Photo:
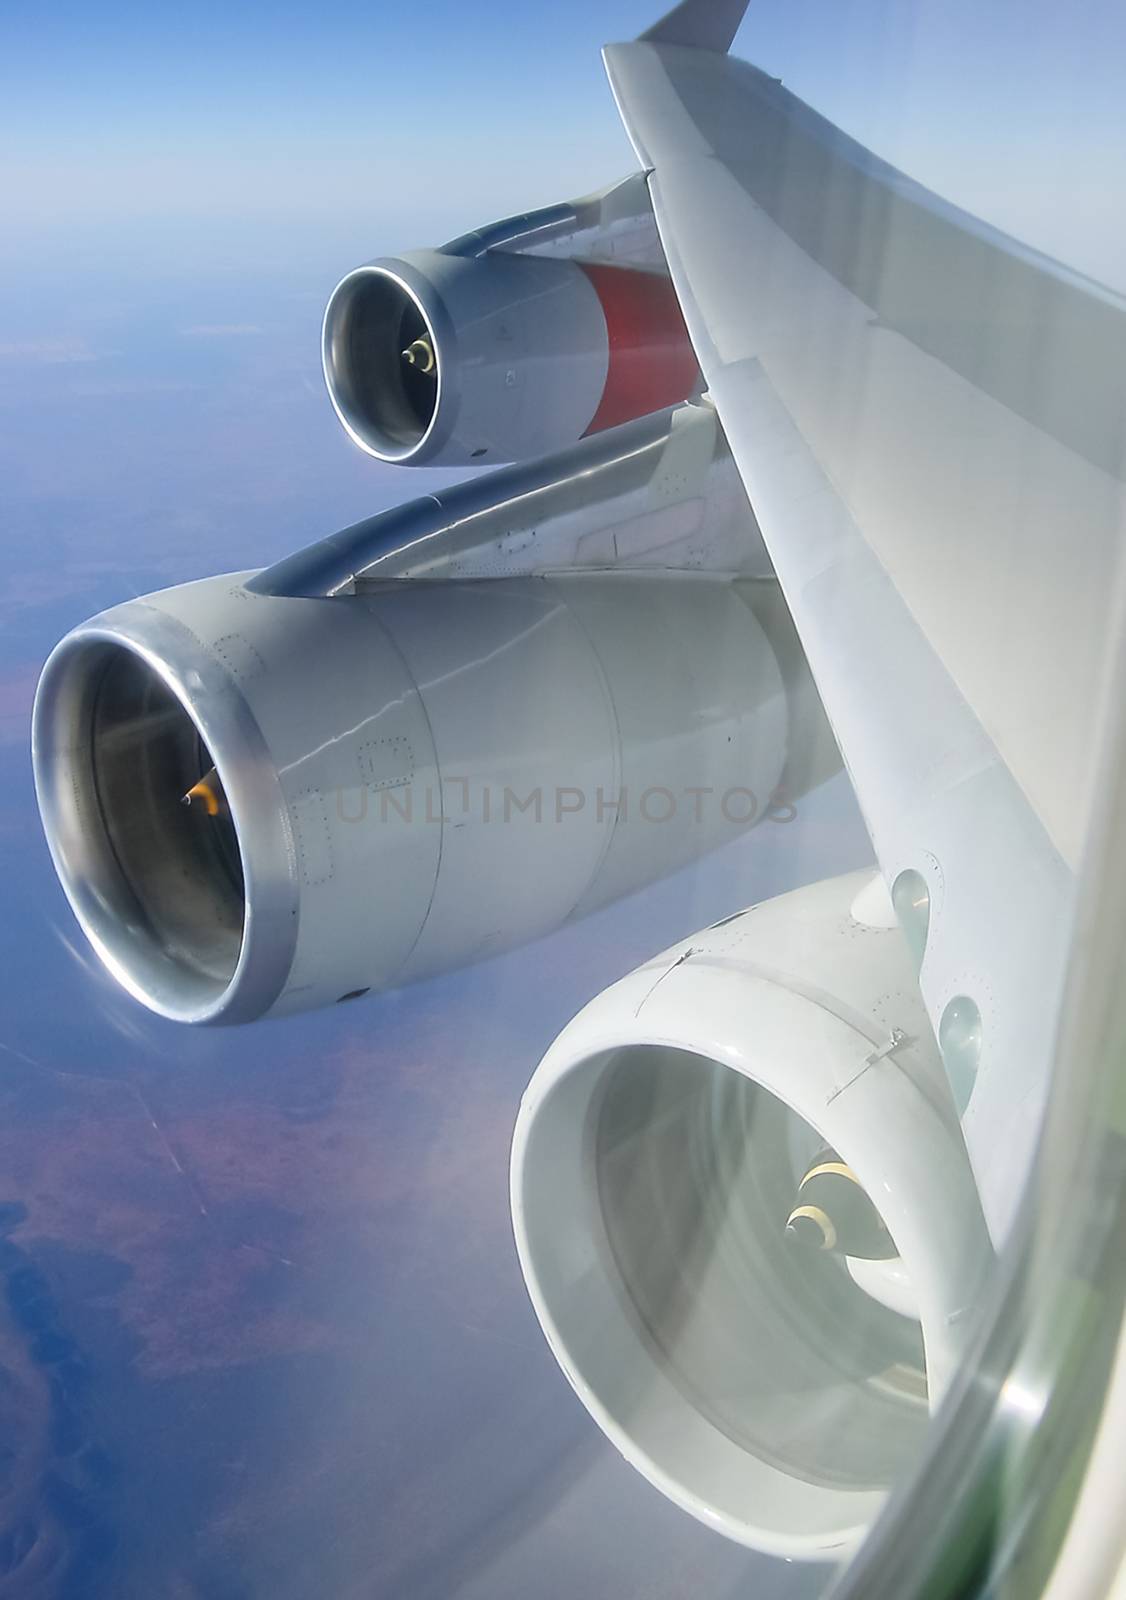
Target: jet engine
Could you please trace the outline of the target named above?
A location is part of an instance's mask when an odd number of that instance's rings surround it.
[[[809,739],[821,737],[824,719],[772,586],[713,578],[578,574],[471,581],[384,580],[333,598],[256,592],[245,575],[194,582],[110,609],[67,635],[45,666],[34,710],[33,753],[40,806],[55,865],[77,917],[106,966],[135,997],[166,1017],[188,1022],[237,1022],[321,1006],[466,963],[536,937],[673,869],[762,817],[783,772],[797,774]]]
[[[511,1185],[515,1236],[532,1302],[553,1351],[584,1405],[624,1456],[663,1492],[710,1526],[751,1547],[793,1559],[832,1558],[853,1547],[914,1455],[966,1339],[989,1246],[953,1103],[918,991],[912,959],[881,881],[857,873],[782,896],[696,935],[607,989],[571,1022],[547,1053],[524,1096],[514,1136]]]
[[[329,299],[323,326],[323,362],[328,391],[339,418],[354,441],[380,460],[402,464],[458,465],[526,460],[569,445],[585,436],[665,408],[688,397],[701,384],[698,368],[671,281],[659,272],[498,251],[472,255],[449,249],[414,252],[370,263],[346,275]]]

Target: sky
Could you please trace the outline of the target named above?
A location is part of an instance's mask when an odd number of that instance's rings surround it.
[[[414,6],[199,3],[189,8],[115,0],[91,7],[74,0],[47,8],[15,0],[4,9],[0,86],[0,197],[8,252],[21,250],[21,235],[116,232],[129,251],[144,254],[182,236],[184,223],[207,224],[211,237],[194,237],[187,249],[232,248],[250,222],[306,223],[377,251],[436,226],[449,237],[485,216],[586,191],[632,165],[597,58],[604,41],[632,37],[655,17],[645,0],[539,6],[516,0],[429,0]],[[1126,282],[1120,230],[1111,226],[1124,145],[1118,66],[1126,48],[1126,16],[1112,1],[993,0],[753,0],[735,47],[913,176],[1081,269],[1118,284]],[[287,253],[304,256],[317,242],[290,230]]]
[[[799,1597],[821,1582],[750,1557],[684,1518],[614,1456],[567,1389],[534,1325],[511,1248],[506,1150],[520,1091],[552,1036],[603,985],[674,940],[757,899],[870,858],[862,823],[843,779],[809,799],[791,827],[762,828],[707,862],[531,949],[362,1005],[237,1032],[187,1031],[156,1021],[123,997],[88,956],[54,879],[34,811],[27,748],[29,706],[41,661],[67,628],[132,593],[268,561],[438,482],[439,474],[385,469],[350,446],[331,413],[318,367],[319,319],[332,284],[358,260],[442,240],[506,212],[588,191],[632,168],[597,52],[654,20],[641,0],[415,5],[7,4],[0,20],[0,870],[6,915],[0,922],[0,1279],[0,1433],[19,1444],[0,1460],[0,1596],[302,1600],[309,1595],[483,1600],[584,1594]],[[1100,279],[1126,283],[1119,200],[1124,134],[1118,100],[1126,25],[1117,6],[877,0],[755,0],[736,47],[914,176]]]

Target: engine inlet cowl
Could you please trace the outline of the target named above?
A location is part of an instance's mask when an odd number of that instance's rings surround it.
[[[323,364],[329,395],[343,426],[356,443],[381,460],[401,464],[491,464],[532,458],[572,444],[584,436],[680,402],[699,386],[699,372],[672,285],[664,274],[503,253],[471,257],[439,251],[420,251],[363,265],[343,278],[327,304],[323,332]]]
[[[34,713],[33,754],[40,808],[57,871],[77,917],[109,972],[150,1009],[180,1022],[239,1022],[323,1006],[460,966],[537,937],[680,866],[757,820],[800,741],[801,711],[765,630],[736,585],[718,578],[672,582],[594,573],[582,576],[373,585],[361,595],[314,598],[253,593],[238,576],[209,579],[122,604],[74,630],[54,651],[43,672]],[[713,804],[695,805],[701,784],[714,788]]]
[[[627,1460],[687,1511],[743,1544],[789,1559],[832,1559],[856,1545],[892,1487],[917,1459],[927,1425],[963,1350],[989,1246],[973,1179],[904,941],[890,913],[878,927],[857,920],[856,897],[868,874],[855,874],[795,892],[696,935],[605,991],[570,1023],[543,1059],[524,1096],[512,1143],[512,1207],[518,1253],[536,1313],[576,1394]],[[895,1299],[840,1250],[795,1248],[786,1231],[809,1173],[827,1166],[846,1173],[879,1212],[909,1291]],[[829,1235],[840,1196],[823,1195]],[[878,1054],[893,1028],[896,1050]]]

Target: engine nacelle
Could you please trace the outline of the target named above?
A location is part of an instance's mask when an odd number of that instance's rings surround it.
[[[857,873],[797,891],[698,934],[608,989],[575,1018],[547,1053],[524,1096],[512,1147],[512,1204],[517,1247],[535,1310],[573,1388],[615,1445],[651,1482],[708,1525],[765,1552],[797,1559],[836,1558],[856,1543],[919,1448],[921,1435],[960,1355],[989,1249],[954,1109],[906,947],[882,885]],[[887,1260],[852,1259],[813,1195],[826,1176],[868,1204],[888,1240]],[[820,1234],[821,1249],[794,1248],[792,1217]]]
[[[323,323],[323,363],[329,394],[342,424],[357,444],[381,460],[402,464],[483,465],[533,458],[683,400],[699,386],[699,371],[671,281],[659,273],[495,251],[478,256],[430,250],[372,262],[346,275],[330,298]]]
[[[238,576],[195,582],[108,610],[65,637],[45,667],[35,705],[33,749],[39,803],[57,871],[78,918],[104,963],[135,997],[164,1016],[188,1022],[237,1022],[316,1007],[451,968],[536,937],[685,863],[763,815],[786,764],[787,782],[800,783],[803,747],[824,728],[804,667],[786,655],[793,640],[763,608],[766,586],[695,577],[684,580],[607,574],[449,582],[391,581],[330,599],[252,593]]]

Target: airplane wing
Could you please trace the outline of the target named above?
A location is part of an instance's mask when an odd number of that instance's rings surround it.
[[[688,0],[636,42],[607,47],[604,60],[627,131],[648,174],[652,206],[690,335],[851,775],[888,885],[921,957],[922,996],[941,1045],[994,1239],[1008,1231],[1045,1102],[1095,752],[1121,528],[1126,352],[1126,302],[954,208],[862,148],[765,73],[726,54],[745,6]]]

